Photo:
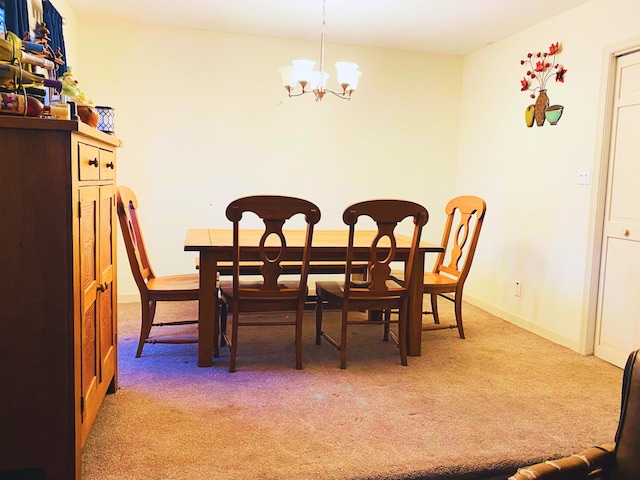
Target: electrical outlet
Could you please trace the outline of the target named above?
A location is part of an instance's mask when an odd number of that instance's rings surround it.
[[[589,185],[591,182],[591,168],[589,167],[581,167],[579,170],[578,181],[578,185]]]
[[[515,290],[514,292],[515,296],[520,297],[521,295],[521,283],[520,281],[516,281],[515,284]]]

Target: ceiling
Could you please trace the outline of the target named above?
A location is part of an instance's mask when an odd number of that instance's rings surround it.
[[[325,34],[327,43],[340,43],[458,55],[465,55],[587,2],[590,0],[326,0],[326,21]],[[223,32],[315,41],[319,39],[322,21],[322,0],[181,0],[65,0],[79,17],[107,18],[169,26],[193,28]]]

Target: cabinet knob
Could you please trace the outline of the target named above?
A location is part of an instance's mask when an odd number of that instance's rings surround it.
[[[106,167],[110,169],[114,169],[114,162],[108,162],[106,165]]]
[[[94,165],[92,166],[98,167],[99,165],[97,158],[93,158],[95,159],[89,160],[89,165]]]
[[[97,289],[101,292],[105,292],[108,288],[108,283],[102,283],[98,285]]]
[[[623,229],[622,230],[622,235],[626,237],[627,237],[631,234],[630,233],[629,229],[625,229],[627,228]]]

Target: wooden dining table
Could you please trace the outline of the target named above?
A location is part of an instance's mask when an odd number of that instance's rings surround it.
[[[200,285],[199,290],[198,325],[198,366],[202,367],[211,366],[218,347],[214,335],[214,326],[218,313],[217,280],[220,262],[231,262],[233,257],[233,235],[231,229],[188,229],[184,244],[184,250],[199,252]],[[423,281],[425,253],[438,253],[444,251],[441,246],[421,241],[419,250],[416,254],[412,277],[409,281],[409,326],[407,334],[408,354],[414,356],[421,355],[422,313]],[[345,262],[348,230],[320,230],[314,230],[312,246],[311,262]],[[240,236],[241,260],[249,262],[258,260],[258,244],[264,230],[242,230]],[[305,230],[289,230],[287,234],[287,261],[301,261]],[[357,232],[354,240],[354,259],[366,261],[369,255],[369,249],[376,232],[372,230],[362,230]],[[406,262],[408,258],[412,237],[397,234],[397,260]],[[315,273],[311,267],[310,273]]]

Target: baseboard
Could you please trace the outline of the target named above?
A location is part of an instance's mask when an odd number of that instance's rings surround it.
[[[500,318],[541,337],[579,353],[579,346],[578,342],[565,337],[553,331],[538,325],[522,317],[515,315],[500,308],[469,295],[464,295],[464,301],[470,304],[488,312]],[[132,294],[118,294],[118,303],[136,303],[140,301],[139,293]]]
[[[521,328],[537,335],[552,342],[570,349],[580,354],[579,346],[579,342],[568,338],[554,331],[541,326],[532,322],[531,321],[476,298],[465,294],[464,301],[490,313]]]
[[[139,303],[140,301],[140,296],[138,293],[132,294],[120,294],[119,292],[118,297],[118,303]]]

